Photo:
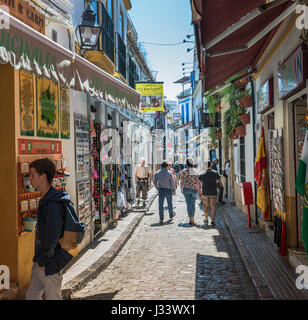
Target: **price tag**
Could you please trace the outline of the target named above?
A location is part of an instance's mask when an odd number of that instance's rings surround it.
[[[29,206],[28,205],[28,200],[25,200],[21,201],[21,212],[25,212],[28,211]]]
[[[29,203],[30,205],[30,210],[35,210],[37,207],[37,203],[36,199],[31,199]]]
[[[27,163],[22,163],[21,166],[21,173],[24,174],[29,173],[29,164]]]

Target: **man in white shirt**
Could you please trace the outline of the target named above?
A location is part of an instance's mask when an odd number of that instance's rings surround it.
[[[136,166],[135,177],[136,187],[136,191],[137,205],[141,204],[140,203],[140,192],[142,191],[143,206],[145,206],[145,202],[147,198],[147,195],[148,189],[151,183],[151,172],[149,167],[146,163],[145,159],[142,158],[139,165]]]

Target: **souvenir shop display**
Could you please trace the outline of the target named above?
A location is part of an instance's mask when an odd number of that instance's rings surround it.
[[[271,198],[273,202],[273,206],[275,211],[281,214],[286,212],[285,203],[285,192],[284,179],[285,181],[284,172],[284,165],[283,142],[282,129],[277,130],[269,130],[269,174],[270,182]]]
[[[75,114],[75,135],[76,169],[76,179],[77,201],[77,210],[80,221],[84,223],[89,231],[92,220],[92,204],[91,181],[91,170],[90,166],[91,162],[90,151],[90,130],[89,119],[83,116]]]
[[[95,229],[94,233],[96,234],[101,228],[101,195],[102,193],[100,173],[101,175],[100,152],[100,126],[98,123],[94,123],[91,119],[91,138],[92,142],[91,147],[91,157],[92,179],[92,192],[94,207],[93,206],[94,213],[95,225]]]
[[[58,190],[65,190],[68,179],[70,175],[66,170],[67,166],[67,160],[62,158],[61,150],[61,142],[57,142],[57,148],[53,148],[56,144],[55,141],[43,140],[45,141],[35,140],[28,140],[19,139],[18,148],[19,153],[17,167],[17,188],[18,196],[17,194],[18,208],[18,235],[21,236],[27,232],[33,232],[35,229],[37,221],[37,214],[40,198],[40,192],[33,187],[30,182],[30,163],[35,160],[46,157],[52,160],[56,167],[56,174],[51,184]]]

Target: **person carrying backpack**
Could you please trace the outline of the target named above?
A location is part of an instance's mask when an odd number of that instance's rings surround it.
[[[64,191],[55,189],[51,184],[56,172],[55,164],[47,158],[43,158],[34,161],[30,163],[30,183],[34,188],[39,190],[41,194],[41,198],[38,209],[35,242],[35,249],[30,284],[26,292],[26,300],[41,300],[43,293],[46,300],[62,300],[61,288],[62,284],[62,270],[69,262],[73,257],[68,251],[74,248],[82,240],[85,230],[85,226],[79,222],[78,218],[71,203],[69,195]]]

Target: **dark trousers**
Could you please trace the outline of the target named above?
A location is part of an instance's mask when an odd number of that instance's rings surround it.
[[[159,216],[161,221],[163,221],[164,217],[164,200],[166,197],[168,206],[169,213],[169,217],[171,218],[173,217],[173,213],[172,196],[172,190],[168,188],[159,188],[159,193],[158,191],[159,199]]]
[[[218,200],[220,202],[224,200],[222,200],[224,188],[222,184],[217,184],[217,188],[219,189],[219,193]]]

